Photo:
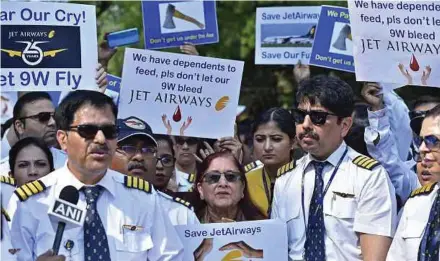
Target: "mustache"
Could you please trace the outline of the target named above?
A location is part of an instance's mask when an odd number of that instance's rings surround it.
[[[130,162],[128,165],[128,171],[130,171],[134,169],[140,169],[146,171],[147,171],[146,167],[140,162]]]
[[[305,132],[298,134],[298,138],[301,140],[307,136],[315,140],[319,141],[320,139],[319,135],[312,130],[311,129],[309,130],[305,130]]]
[[[107,145],[98,145],[100,146],[95,146],[90,149],[90,152],[107,153],[109,153],[109,149]]]

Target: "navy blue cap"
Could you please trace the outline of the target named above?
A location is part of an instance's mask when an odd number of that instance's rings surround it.
[[[124,119],[117,119],[117,126],[119,129],[118,142],[123,141],[123,140],[136,135],[143,136],[148,139],[151,140],[157,147],[157,143],[153,136],[153,133],[151,127],[144,121],[136,117],[132,116]]]

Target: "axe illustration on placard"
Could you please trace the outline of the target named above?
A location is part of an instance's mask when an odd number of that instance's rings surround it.
[[[345,51],[347,49],[345,40],[348,38],[350,40],[352,40],[351,29],[350,25],[346,24],[341,30],[338,37],[332,46],[336,49]]]
[[[200,28],[200,29],[204,29],[204,24],[201,23],[194,18],[186,15],[177,10],[176,9],[174,5],[170,4],[168,4],[166,12],[166,15],[164,23],[163,22],[163,27],[169,29],[173,29],[176,27],[173,18],[174,17],[181,19],[194,24]]]

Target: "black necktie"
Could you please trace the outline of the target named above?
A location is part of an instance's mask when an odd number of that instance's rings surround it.
[[[309,210],[308,224],[306,233],[306,237],[304,257],[306,261],[325,261],[325,230],[323,210],[323,190],[324,184],[322,175],[326,162],[320,162],[314,161],[315,175],[315,184]]]

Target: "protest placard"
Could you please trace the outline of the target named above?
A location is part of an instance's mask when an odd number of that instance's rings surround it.
[[[359,81],[389,82],[410,85],[417,85],[440,86],[440,78],[437,74],[440,70],[440,62],[438,58],[440,54],[440,1],[369,1],[357,0],[348,2],[353,38],[353,44],[356,78]]]
[[[216,1],[142,1],[143,23],[145,42],[146,49],[154,49],[174,47],[182,45],[185,42],[190,42],[197,45],[200,44],[217,43],[219,41],[216,8]]]
[[[121,78],[114,75],[108,74],[107,77],[108,83],[107,88],[105,92],[106,95],[112,98],[115,104],[118,105],[119,101],[119,97],[120,89]]]
[[[125,118],[131,116],[135,116],[144,120],[151,126],[154,133],[210,138],[217,138],[234,135],[234,127],[244,62],[238,61],[204,57],[127,48],[125,53],[119,104],[119,118]]]
[[[4,2],[0,13],[1,29],[1,67],[0,86],[3,91],[27,91],[34,90],[45,91],[50,90],[54,91],[84,89],[96,89],[95,77],[97,62],[97,46],[95,6],[59,3],[13,2]]]
[[[310,64],[349,72],[354,72],[353,49],[350,23],[348,9],[342,7],[322,6],[321,12],[316,32],[315,40],[312,49]]]
[[[308,64],[312,47],[314,40],[316,26],[318,22],[320,13],[320,7],[277,7],[257,8],[256,18],[255,51],[255,64],[296,64],[299,60],[304,64]]]
[[[206,260],[213,260],[232,261],[236,260],[247,261],[253,260],[282,261],[287,261],[287,230],[285,222],[278,220],[265,220],[261,221],[236,222],[232,223],[216,223],[195,225],[175,226],[181,240],[184,245],[184,260],[194,260],[194,255],[203,255]]]

